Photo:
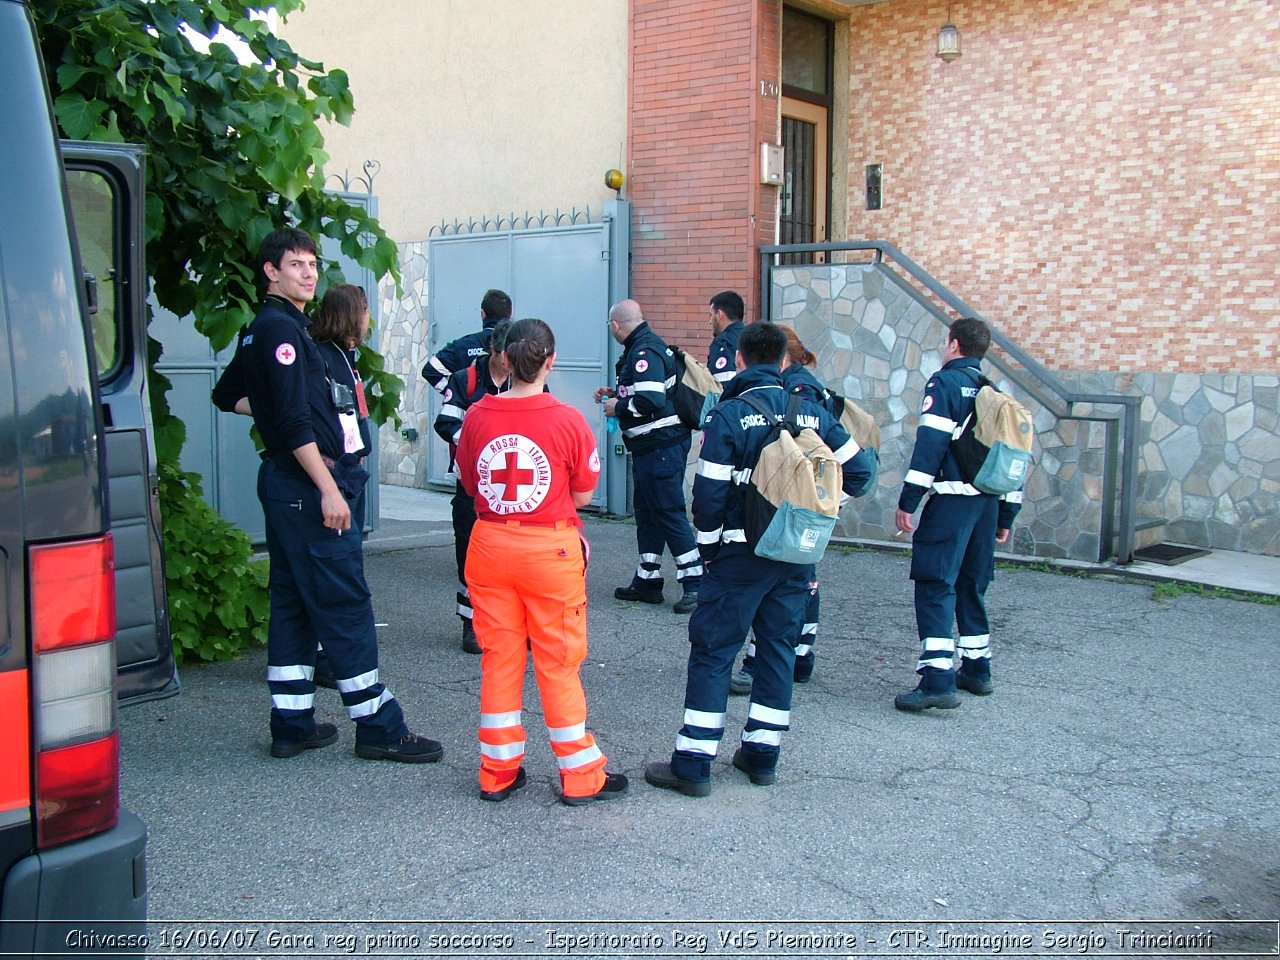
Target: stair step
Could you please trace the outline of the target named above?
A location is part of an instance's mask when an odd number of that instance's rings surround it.
[[[1135,549],[1141,549],[1152,546],[1163,541],[1167,519],[1163,518],[1147,518],[1135,523]]]

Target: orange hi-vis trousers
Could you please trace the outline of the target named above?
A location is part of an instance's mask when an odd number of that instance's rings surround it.
[[[586,726],[586,702],[578,670],[587,653],[585,561],[578,528],[565,520],[555,527],[510,521],[479,520],[474,528],[464,569],[473,607],[473,622],[482,655],[480,746],[481,750],[480,786],[483,791],[499,791],[512,783],[525,755],[525,736],[521,715],[528,639],[552,749],[556,753],[564,796],[591,796],[604,786],[606,760]]]

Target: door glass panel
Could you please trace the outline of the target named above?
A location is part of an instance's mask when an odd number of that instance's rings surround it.
[[[815,242],[814,191],[814,164],[815,124],[784,116],[782,120],[785,172],[781,240],[783,244]]]
[[[83,269],[96,278],[98,310],[91,320],[100,381],[107,381],[119,366],[123,338],[119,328],[117,251],[115,241],[116,233],[116,205],[112,184],[97,172],[68,170],[66,176],[68,190],[73,210]]]
[[[825,21],[786,7],[783,14],[782,47],[782,77],[784,85],[824,96],[830,93],[830,24]]]

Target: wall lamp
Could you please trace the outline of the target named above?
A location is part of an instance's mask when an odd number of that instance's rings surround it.
[[[948,2],[947,13],[947,20],[938,33],[936,55],[945,62],[949,63],[962,56],[960,32],[952,21],[951,14],[951,4]]]

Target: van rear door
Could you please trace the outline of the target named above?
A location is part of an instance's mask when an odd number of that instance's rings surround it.
[[[92,326],[103,415],[109,486],[110,523],[115,545],[118,692],[121,703],[171,695],[178,692],[167,611],[157,473],[147,383],[144,151],[138,146],[63,141],[62,148],[68,190],[83,267],[97,296]]]

